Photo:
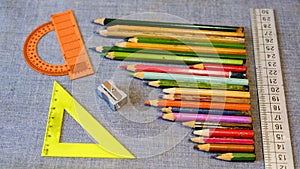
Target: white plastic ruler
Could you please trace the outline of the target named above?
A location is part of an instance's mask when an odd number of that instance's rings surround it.
[[[260,117],[262,134],[263,150],[264,160],[266,169],[294,169],[293,156],[289,127],[285,96],[282,75],[280,58],[277,37],[274,13],[273,9],[250,9],[251,18],[252,32],[256,70],[258,94]]]

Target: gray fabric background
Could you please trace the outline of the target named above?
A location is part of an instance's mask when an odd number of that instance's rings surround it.
[[[263,168],[262,150],[257,103],[255,92],[255,81],[250,30],[250,21],[249,8],[275,8],[283,73],[294,155],[295,165],[299,169],[299,145],[300,141],[298,125],[300,120],[299,105],[300,94],[299,77],[300,72],[299,41],[299,14],[300,10],[299,1],[261,0],[253,1],[243,0],[219,1],[175,0],[171,1],[155,0],[144,1],[140,0],[82,1],[26,0],[22,1],[12,0],[0,0],[0,7],[0,73],[0,93],[1,100],[0,115],[0,168],[103,168],[107,169],[126,168],[136,169],[147,168]],[[129,62],[110,61],[99,57],[99,54],[89,51],[91,59],[96,71],[95,75],[73,81],[70,81],[68,76],[52,77],[39,74],[28,67],[23,58],[22,48],[25,40],[29,33],[38,26],[51,20],[49,15],[67,10],[72,9],[76,16],[84,40],[87,47],[102,45],[109,45],[122,40],[105,38],[92,34],[95,30],[104,29],[99,26],[91,24],[90,19],[104,17],[160,20],[210,24],[231,25],[240,25],[246,27],[246,37],[248,54],[249,76],[251,86],[253,115],[254,119],[257,160],[253,163],[232,163],[215,160],[210,158],[215,153],[207,153],[193,150],[193,144],[187,141],[191,136],[189,129],[183,127],[176,123],[167,122],[156,118],[160,113],[157,109],[144,106],[143,102],[148,99],[156,99],[160,90],[145,86],[142,81],[127,77],[127,72],[120,70],[118,66],[128,64]],[[114,159],[66,158],[42,158],[41,153],[54,79],[58,81],[65,88],[102,124],[126,147],[138,157],[134,160]],[[104,81],[112,78],[121,89],[129,95],[129,103],[118,112],[112,112],[103,101],[97,103],[94,89]],[[40,41],[38,51],[41,57],[50,63],[63,63],[63,61],[55,33],[51,32]],[[64,123],[62,141],[71,142],[94,142],[67,114]]]

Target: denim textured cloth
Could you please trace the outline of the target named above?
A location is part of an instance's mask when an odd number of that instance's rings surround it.
[[[300,164],[299,157],[300,133],[297,127],[300,121],[300,87],[299,26],[300,6],[297,0],[282,1],[278,0],[227,0],[175,0],[171,1],[155,0],[142,1],[138,0],[83,1],[27,0],[22,1],[14,0],[0,0],[0,62],[0,98],[0,164],[1,168],[87,168],[120,169],[129,168],[133,169],[164,168],[236,168],[264,168],[255,84],[254,64],[252,51],[250,17],[249,8],[271,8],[275,9],[283,75],[294,155],[295,164],[298,169]],[[31,31],[38,26],[51,20],[49,16],[69,9],[73,10],[87,48],[102,45],[110,45],[123,40],[101,37],[92,33],[104,28],[90,23],[92,19],[103,17],[187,22],[192,23],[242,26],[246,28],[246,42],[248,58],[249,76],[251,88],[255,136],[255,149],[258,159],[252,163],[233,163],[220,161],[210,158],[216,153],[208,153],[197,151],[193,149],[194,144],[188,141],[191,136],[191,130],[183,127],[178,123],[167,122],[157,118],[160,113],[157,109],[142,105],[145,100],[158,98],[160,90],[146,86],[142,81],[128,77],[127,72],[120,70],[119,66],[133,63],[107,60],[99,57],[98,53],[88,51],[96,72],[94,75],[72,81],[66,76],[53,77],[40,74],[31,69],[24,61],[22,50],[24,41]],[[138,157],[134,160],[114,159],[67,158],[47,158],[41,157],[45,128],[47,121],[48,111],[54,80],[58,81],[69,92],[132,153]],[[116,112],[111,111],[104,101],[97,102],[95,88],[107,79],[112,79],[118,86],[129,95],[129,103]],[[40,41],[38,51],[41,58],[49,63],[62,64],[63,60],[55,33],[51,32]],[[65,142],[94,142],[73,119],[66,115],[61,140]]]

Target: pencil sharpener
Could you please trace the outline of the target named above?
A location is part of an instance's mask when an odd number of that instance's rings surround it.
[[[113,81],[109,80],[107,81],[106,81],[97,88],[97,95],[101,98],[106,101],[111,109],[115,111],[117,110],[127,103],[127,94],[122,91],[115,85]]]

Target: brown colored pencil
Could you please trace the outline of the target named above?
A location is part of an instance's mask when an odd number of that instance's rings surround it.
[[[193,52],[213,53],[214,54],[218,53],[219,54],[227,54],[240,55],[244,55],[246,54],[246,50],[245,49],[241,49],[221,48],[215,48],[211,47],[195,46],[179,45],[159,44],[142,43],[122,42],[118,42],[120,43],[116,43],[115,46],[120,47],[135,48],[144,49],[167,50],[174,51]]]
[[[195,36],[191,34],[179,35],[177,35],[169,33],[161,33],[147,32],[149,33],[140,32],[134,31],[136,32],[130,31],[114,31],[102,30],[95,33],[108,37],[118,37],[125,38],[134,37],[153,38],[171,40],[187,40],[191,41],[208,42],[213,42],[232,43],[244,43],[245,41],[245,39],[244,38],[232,37],[212,36],[207,36],[209,35],[203,36]]]
[[[229,144],[225,144],[219,143],[221,144],[216,143],[213,143],[209,144],[201,144],[194,146],[194,148],[200,150],[210,152],[242,152],[249,153],[254,152],[254,145],[245,145]]]

